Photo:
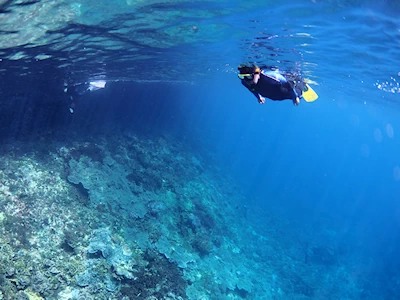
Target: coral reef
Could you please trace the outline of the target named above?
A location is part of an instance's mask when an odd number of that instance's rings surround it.
[[[31,145],[30,151],[24,151],[15,144],[8,145],[2,155],[0,174],[0,299],[60,299],[64,300],[83,299],[261,299],[285,299],[289,298],[308,299],[322,295],[322,286],[317,285],[318,277],[327,272],[342,282],[348,280],[347,272],[337,264],[338,258],[334,250],[316,245],[294,253],[304,253],[297,257],[290,254],[293,245],[284,246],[280,235],[271,231],[268,237],[256,232],[245,219],[245,215],[237,208],[242,199],[230,182],[211,168],[207,169],[202,159],[171,138],[139,138],[131,133],[111,137],[80,141],[76,139],[50,142],[44,152],[42,146]],[[352,292],[347,293],[349,300]]]

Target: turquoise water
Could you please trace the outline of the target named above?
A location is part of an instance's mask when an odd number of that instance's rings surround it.
[[[395,1],[254,1],[122,1],[63,2],[59,1],[0,1],[0,136],[1,140],[0,187],[0,289],[3,299],[156,299],[398,299],[400,288],[399,232],[400,158],[398,104],[400,91],[399,4]],[[320,99],[313,103],[302,102],[297,108],[289,101],[260,104],[238,81],[236,67],[245,61],[299,73],[310,80]],[[105,88],[89,91],[89,81],[105,80]]]

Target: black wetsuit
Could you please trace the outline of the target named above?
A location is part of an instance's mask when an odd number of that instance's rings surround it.
[[[253,79],[242,79],[241,81],[243,85],[247,88],[259,99],[259,95],[277,101],[286,100],[290,100],[295,101],[297,97],[301,97],[301,89],[295,90],[293,87],[293,82],[292,84],[284,77],[280,73],[272,72],[266,71],[268,72],[261,73],[257,84],[254,84]]]

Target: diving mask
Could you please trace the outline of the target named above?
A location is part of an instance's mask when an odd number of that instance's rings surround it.
[[[249,79],[249,80],[253,78],[253,74],[238,74],[238,77],[241,79]]]

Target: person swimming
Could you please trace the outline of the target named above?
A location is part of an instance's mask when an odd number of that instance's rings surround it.
[[[309,102],[315,101],[318,96],[316,94],[307,84],[304,79],[298,75],[290,73],[282,73],[277,70],[269,69],[261,69],[255,65],[247,66],[249,65],[240,65],[238,68],[239,72],[238,76],[241,80],[241,82],[257,99],[260,104],[264,104],[267,97],[273,101],[292,100],[294,105],[298,105],[305,92],[310,92],[305,100]]]

